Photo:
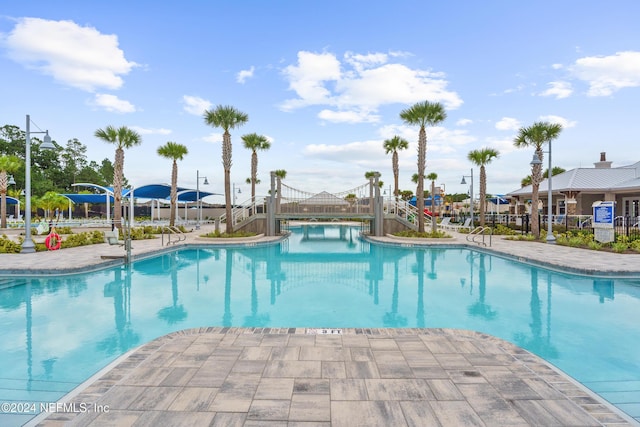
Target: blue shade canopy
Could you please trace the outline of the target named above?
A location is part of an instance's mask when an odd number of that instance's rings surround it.
[[[15,198],[8,196],[6,196],[6,203],[9,205],[14,205],[19,204],[19,200]]]
[[[106,194],[60,194],[65,197],[66,197],[72,201],[72,202],[77,204],[82,203],[86,203],[95,204],[106,203]],[[110,203],[114,203],[114,199],[113,195],[109,195]]]
[[[100,190],[103,194],[63,194],[75,203],[106,203],[106,197],[105,193],[110,195],[110,202],[113,203],[113,188],[89,183],[78,183],[73,186],[87,187]],[[133,196],[136,198],[150,199],[169,200],[171,191],[171,185],[165,184],[152,184],[139,187],[133,188]],[[190,189],[182,187],[177,187],[179,202],[193,202],[198,200],[198,194],[197,190]],[[205,197],[213,195],[219,195],[221,194],[199,191],[199,196],[200,200]],[[122,196],[127,197],[132,190],[130,189],[123,189]]]
[[[498,205],[509,204],[509,200],[508,200],[502,195],[496,195],[496,197],[492,197],[487,200],[491,202],[492,203]]]

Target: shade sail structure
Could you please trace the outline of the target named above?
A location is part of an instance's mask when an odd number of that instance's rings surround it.
[[[122,197],[128,197],[132,190],[134,198],[164,200],[170,200],[171,185],[165,184],[151,184],[131,189],[123,189],[122,193]],[[100,190],[103,194],[63,194],[76,203],[106,203],[106,194],[110,194],[110,203],[113,203],[113,188],[89,183],[78,183],[73,186],[85,187]],[[220,194],[195,190],[182,187],[177,187],[179,202],[194,202],[198,200],[198,194],[200,200],[205,197]]]
[[[13,205],[20,204],[19,200],[15,198],[8,196],[6,196],[6,203],[9,205]]]
[[[106,194],[60,194],[69,199],[74,203],[86,203],[95,204],[106,203]],[[113,195],[108,195],[111,204],[115,201]]]

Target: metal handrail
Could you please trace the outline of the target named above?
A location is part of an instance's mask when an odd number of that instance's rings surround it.
[[[470,242],[484,245],[486,247],[487,245],[485,241],[486,232],[488,231],[489,239],[489,247],[492,243],[492,238],[493,230],[491,227],[485,226],[478,226],[473,230],[466,236],[466,240]],[[482,237],[482,241],[480,242],[476,240],[480,236]]]
[[[187,236],[178,228],[174,226],[164,226],[161,233],[162,237],[162,246],[164,246],[164,236],[166,230],[168,238],[167,245],[171,244],[175,244],[185,240]],[[177,234],[178,240],[171,241],[171,236]]]

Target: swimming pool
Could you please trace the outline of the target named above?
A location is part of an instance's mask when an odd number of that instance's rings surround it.
[[[53,402],[123,353],[153,339],[174,331],[201,326],[289,327],[437,327],[471,329],[494,335],[515,343],[543,357],[636,418],[640,417],[640,327],[635,320],[640,309],[640,280],[586,277],[546,270],[482,252],[460,249],[394,247],[371,244],[358,239],[359,228],[344,226],[307,226],[293,229],[289,239],[269,246],[185,249],[138,261],[127,267],[117,267],[84,274],[53,277],[7,278],[0,294],[0,401]],[[5,418],[0,414],[0,425],[20,425],[28,416]]]

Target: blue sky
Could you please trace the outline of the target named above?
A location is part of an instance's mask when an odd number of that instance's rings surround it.
[[[519,187],[520,180],[530,173],[531,150],[516,150],[511,143],[519,127],[543,120],[561,123],[565,128],[553,146],[553,164],[567,169],[592,166],[603,150],[616,167],[640,160],[637,140],[640,91],[640,1],[615,1],[407,1],[166,1],[77,1],[3,0],[0,10],[0,123],[25,127],[25,114],[61,144],[75,137],[88,147],[88,159],[99,161],[108,156],[113,162],[114,147],[95,139],[93,132],[108,125],[132,127],[142,134],[143,144],[125,152],[125,174],[134,186],[170,181],[171,162],[156,155],[156,148],[170,140],[186,145],[190,152],[179,165],[179,185],[195,187],[197,170],[211,182],[206,191],[222,192],[221,131],[204,124],[203,110],[229,104],[250,115],[247,125],[232,131],[233,153],[232,180],[249,196],[250,153],[242,146],[241,135],[254,132],[270,137],[272,149],[259,153],[259,194],[266,194],[270,170],[286,169],[288,185],[304,190],[340,192],[363,184],[365,171],[380,170],[386,189],[393,181],[391,158],[382,148],[383,141],[398,134],[410,141],[410,148],[400,153],[400,189],[416,189],[409,179],[416,170],[418,128],[402,124],[399,111],[423,100],[443,103],[449,117],[438,127],[428,128],[427,173],[436,172],[449,194],[469,190],[459,182],[469,172],[468,151],[488,146],[502,153],[488,168],[488,193],[506,193]]]

